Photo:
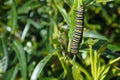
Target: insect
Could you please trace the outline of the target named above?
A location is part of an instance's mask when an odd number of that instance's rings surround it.
[[[79,45],[82,41],[83,30],[84,26],[84,7],[80,7],[78,11],[77,10],[76,21],[76,26],[75,33],[73,37],[73,39],[71,45],[71,53],[73,54],[77,54],[78,52]]]

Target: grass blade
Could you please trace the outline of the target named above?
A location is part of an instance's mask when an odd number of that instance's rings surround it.
[[[49,55],[42,59],[37,65],[33,71],[31,78],[31,80],[37,80],[37,79],[39,75],[42,71],[47,62],[50,60],[53,55],[54,54],[49,54]]]
[[[18,70],[18,65],[17,65],[11,69],[9,71],[8,70],[6,75],[5,73],[5,80],[15,80],[17,74],[19,69]],[[12,74],[11,75],[11,73],[12,73]]]
[[[1,44],[2,50],[4,54],[4,56],[1,61],[3,62],[1,62],[2,64],[2,68],[3,70],[1,71],[5,72],[8,66],[8,53],[7,44],[5,43],[7,43],[4,37],[1,37],[0,40],[2,44],[2,46]]]
[[[48,77],[44,78],[40,78],[40,80],[58,80],[58,79],[51,77]]]
[[[96,0],[97,3],[102,2],[106,2],[115,1],[113,0]]]
[[[27,24],[26,24],[24,29],[22,33],[21,39],[24,40],[30,27],[30,23],[28,21]]]
[[[26,64],[26,60],[25,53],[23,47],[18,40],[14,40],[12,47],[14,50],[17,56],[21,70],[21,72],[20,70],[23,80],[26,80],[27,75],[26,70],[26,66],[27,68]]]
[[[41,25],[30,19],[28,19],[28,22],[33,25],[36,29],[41,29],[43,27]]]
[[[11,11],[11,26],[12,30],[11,33],[14,34],[16,29],[17,29],[17,12],[15,2],[12,0]]]
[[[79,70],[78,71],[80,70],[82,72],[86,75],[87,79],[87,80],[91,80],[91,76],[90,75],[86,70],[86,69],[79,64],[80,63],[74,62],[71,61],[71,65],[72,63],[75,67],[75,64],[77,66]]]
[[[75,55],[72,63],[73,63],[72,69],[72,73],[74,80],[83,80],[83,76],[79,73],[81,72],[79,67],[75,64],[75,57],[76,57]]]

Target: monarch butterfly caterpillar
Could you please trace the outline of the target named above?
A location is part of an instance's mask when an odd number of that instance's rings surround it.
[[[77,54],[78,52],[79,45],[82,41],[83,30],[84,24],[84,7],[80,7],[77,12],[76,15],[77,13],[76,18],[76,26],[75,33],[73,37],[73,39],[71,45],[71,53],[73,54]]]

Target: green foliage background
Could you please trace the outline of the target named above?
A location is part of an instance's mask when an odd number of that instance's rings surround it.
[[[0,0],[0,57],[0,80],[112,80],[112,79],[116,80],[120,80],[120,62],[119,64],[120,56],[120,1],[118,0],[113,1],[109,0],[53,0],[3,0],[5,1]],[[84,20],[84,27],[83,40],[79,50],[81,51],[77,56],[70,56],[70,46],[72,38],[74,34],[75,25],[76,21],[76,10],[79,5],[85,5]]]

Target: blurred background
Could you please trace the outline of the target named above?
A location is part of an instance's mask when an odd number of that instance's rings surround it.
[[[66,21],[68,16],[64,15],[64,10],[69,15],[71,11],[75,12],[75,10],[71,7],[73,4],[74,0],[55,0],[4,0],[0,0],[0,53],[0,75],[1,79],[0,80],[30,80],[30,78],[36,65],[46,56],[49,54],[52,54],[54,50],[59,49],[62,55],[66,55],[68,47],[70,36],[74,36],[70,34],[70,30],[73,31],[73,28]],[[115,0],[115,1],[100,3],[96,3],[88,5],[85,7],[84,22],[84,29],[82,47],[81,46],[82,51],[80,52],[83,52],[88,51],[88,47],[86,47],[86,41],[89,39],[95,39],[99,40],[99,42],[95,44],[95,48],[97,51],[96,47],[100,47],[101,44],[106,44],[107,46],[106,45],[107,50],[103,53],[104,60],[106,61],[110,59],[117,58],[120,54],[120,2],[119,0]],[[42,72],[41,71],[41,76],[46,77],[46,80],[55,80],[59,77],[60,80],[68,80],[66,79],[60,79],[60,74],[62,73],[63,69],[60,64],[59,59],[55,56],[48,60],[50,61],[45,65],[45,66]],[[60,6],[63,6],[61,7],[57,7],[57,2],[58,1]],[[73,18],[73,23],[72,20],[69,22],[74,24],[75,20]],[[120,68],[119,63],[120,65],[119,61],[116,65]],[[51,78],[47,79],[49,78],[47,77],[53,77]],[[86,62],[85,66],[88,63]],[[59,10],[63,10],[63,12],[61,11]],[[114,79],[118,80],[116,78],[116,77]],[[41,79],[39,78],[39,80],[43,80]],[[72,15],[76,16],[75,14]]]

